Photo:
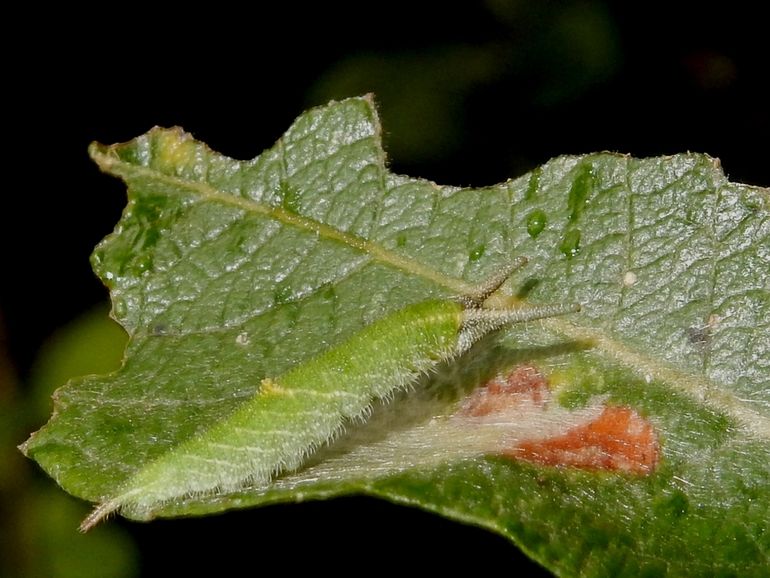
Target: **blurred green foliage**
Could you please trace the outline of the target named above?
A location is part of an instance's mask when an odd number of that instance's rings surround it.
[[[30,374],[27,397],[21,397],[9,366],[5,364],[0,374],[0,456],[3,466],[0,470],[0,514],[4,522],[0,534],[0,575],[4,577],[24,577],[75,578],[95,576],[110,578],[129,578],[139,575],[138,553],[129,535],[117,524],[106,525],[88,534],[77,533],[77,526],[90,509],[89,505],[71,497],[38,474],[32,462],[25,460],[14,446],[26,438],[29,432],[47,421],[52,409],[51,396],[54,390],[71,378],[82,374],[110,372],[119,366],[126,340],[124,331],[107,316],[107,307],[99,306],[87,312],[55,333],[43,346]]]
[[[488,37],[472,42],[439,42],[419,50],[400,48],[388,51],[353,52],[329,67],[310,90],[308,103],[314,105],[371,92],[375,94],[382,119],[386,119],[384,140],[389,156],[409,165],[441,162],[468,146],[463,141],[471,128],[473,101],[485,93],[505,87],[510,97],[510,107],[501,106],[495,113],[499,128],[509,131],[531,108],[552,108],[573,101],[607,80],[622,67],[622,55],[617,30],[604,2],[595,0],[549,3],[490,0],[485,4],[496,23]],[[489,147],[506,147],[506,138],[496,131],[488,131]],[[527,162],[518,162],[523,172]]]

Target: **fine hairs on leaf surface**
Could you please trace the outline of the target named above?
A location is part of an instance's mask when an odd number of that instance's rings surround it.
[[[393,174],[386,169],[375,106],[364,96],[304,112],[275,146],[249,162],[222,157],[179,129],[155,129],[125,145],[92,145],[91,155],[103,170],[127,181],[129,201],[120,223],[93,253],[93,267],[111,291],[113,315],[130,335],[123,367],[113,375],[84,377],[57,391],[54,417],[21,448],[73,495],[104,505],[86,525],[113,508],[133,519],[202,514],[271,503],[365,492],[499,531],[551,571],[564,576],[766,574],[770,557],[770,361],[770,191],[728,182],[715,160],[697,153],[642,160],[606,153],[554,159],[525,176],[484,189],[460,189]],[[533,320],[462,338],[464,329],[503,311],[535,318],[567,311],[571,302],[586,306],[581,314]],[[238,454],[263,464],[252,477],[234,466]],[[313,394],[296,395],[321,373]]]

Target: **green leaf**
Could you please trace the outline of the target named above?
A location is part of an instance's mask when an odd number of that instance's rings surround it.
[[[165,501],[148,516],[176,516],[350,493],[365,493],[415,505],[505,534],[546,567],[561,575],[763,575],[770,561],[770,262],[770,191],[728,182],[715,159],[693,154],[642,160],[611,154],[561,157],[518,179],[482,190],[447,187],[388,173],[380,143],[380,125],[370,99],[359,97],[304,113],[276,145],[251,162],[223,158],[180,130],[155,129],[129,143],[90,149],[100,168],[127,181],[130,201],[117,228],[93,253],[94,268],[111,290],[114,315],[130,335],[123,368],[108,377],[87,377],[59,389],[52,419],[23,448],[71,494],[99,503],[111,498],[148,464],[225,419],[259,390],[261,381],[298,367],[405,305],[466,295],[522,254],[530,259],[485,305],[489,306],[581,302],[584,314],[512,326],[383,404],[308,458],[299,469],[262,484]]]

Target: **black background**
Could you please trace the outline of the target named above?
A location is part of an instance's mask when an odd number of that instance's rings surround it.
[[[507,20],[491,7],[501,2],[427,5],[361,3],[352,8],[256,5],[256,14],[235,9],[171,16],[130,5],[112,15],[67,11],[32,14],[8,24],[21,35],[6,48],[7,78],[5,93],[6,158],[1,227],[4,268],[0,312],[10,358],[22,384],[41,342],[55,329],[108,295],[91,271],[88,257],[94,245],[113,228],[125,201],[123,184],[100,173],[85,152],[90,140],[110,143],[127,140],[156,125],[180,125],[217,150],[237,158],[250,158],[271,145],[306,107],[324,103],[317,85],[339,62],[359,54],[391,61],[423,54],[441,54],[450,47],[500,46],[502,68],[483,83],[464,91],[451,138],[417,159],[390,155],[391,169],[446,184],[487,185],[517,175],[560,154],[610,150],[646,156],[698,150],[719,158],[731,180],[770,186],[766,20],[737,1],[712,9],[693,3],[609,3],[585,1],[509,10]],[[132,530],[142,550],[144,576],[219,567],[225,573],[256,573],[263,560],[279,555],[278,569],[343,572],[470,569],[528,574],[540,571],[503,538],[420,512],[363,498],[348,498],[329,502],[267,508],[204,519],[139,524],[117,521]],[[597,8],[613,29],[612,54],[604,55],[605,72],[593,78],[570,59],[570,36],[551,36],[566,9],[577,15]],[[387,145],[399,137],[390,133],[388,111],[398,94],[398,85],[379,96]],[[329,94],[338,98],[377,89],[375,70],[363,68],[354,94]],[[454,71],[448,67],[436,89],[451,91]]]

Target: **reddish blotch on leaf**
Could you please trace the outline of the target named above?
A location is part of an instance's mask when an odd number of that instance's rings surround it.
[[[517,441],[499,451],[499,455],[548,466],[614,471],[643,475],[651,473],[660,461],[660,447],[653,425],[632,408],[623,406],[605,405],[599,416],[579,425],[565,426],[565,430],[556,434]],[[536,367],[520,364],[505,375],[497,376],[469,396],[461,406],[460,414],[470,417],[491,417],[504,414],[513,408],[528,405],[530,412],[545,412],[552,401],[552,394],[546,378]]]

